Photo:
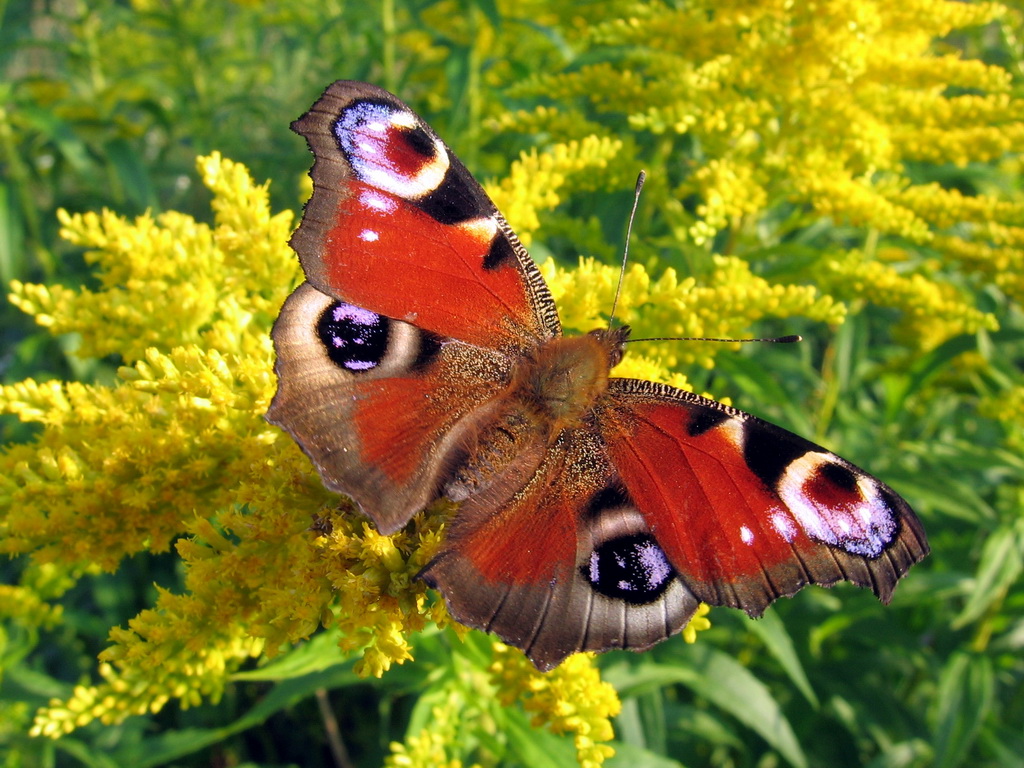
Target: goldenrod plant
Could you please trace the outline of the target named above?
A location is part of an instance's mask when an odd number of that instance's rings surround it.
[[[827,765],[1014,766],[1021,753],[1022,609],[1024,391],[1019,362],[1024,351],[1024,193],[1022,189],[1024,12],[1019,4],[872,0],[684,2],[387,2],[356,8],[304,3],[107,3],[0,9],[0,223],[0,272],[7,288],[0,367],[0,553],[0,753],[4,765],[373,765],[404,766]],[[934,552],[905,579],[888,608],[854,590],[809,588],[757,620],[704,606],[681,635],[644,654],[581,655],[542,675],[517,650],[457,625],[416,575],[437,548],[454,505],[436,503],[395,536],[381,536],[345,499],[327,491],[295,443],[263,418],[275,386],[269,327],[302,273],[287,242],[308,191],[308,151],[286,128],[334,78],[374,80],[420,111],[478,176],[538,260],[568,330],[581,333],[608,322],[635,173],[648,171],[617,316],[639,337],[804,334],[797,347],[668,342],[633,344],[616,374],[655,379],[727,399],[836,450],[894,486],[920,512]]]

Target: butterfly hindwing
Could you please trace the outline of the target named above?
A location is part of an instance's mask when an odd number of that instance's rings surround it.
[[[329,488],[350,495],[383,533],[390,533],[402,527],[414,513],[438,496],[462,441],[474,430],[472,412],[489,401],[508,374],[509,360],[505,355],[437,336],[411,325],[338,301],[304,282],[287,300],[273,330],[279,385],[267,418],[286,429],[307,452]]]
[[[662,555],[647,524],[635,507],[608,462],[599,437],[591,429],[566,430],[550,448],[538,442],[522,452],[518,468],[509,472],[495,497],[487,493],[467,499],[450,525],[440,552],[423,571],[421,577],[444,594],[451,614],[462,623],[495,633],[506,642],[521,648],[541,670],[551,669],[572,653],[620,648],[644,649],[682,629],[699,604]]]
[[[311,173],[315,188],[291,244],[300,257],[307,279],[321,291],[345,302],[394,319],[406,320],[429,332],[516,355],[561,332],[556,310],[537,267],[480,185],[428,125],[392,94],[368,84],[340,81],[329,87],[311,109],[292,126],[307,139],[316,158]]]
[[[929,551],[922,528],[912,509],[886,485],[832,453],[781,428],[711,400],[652,382],[627,379],[612,379],[601,425],[612,461],[667,556],[691,590],[705,603],[742,608],[757,616],[777,597],[793,594],[808,583],[831,585],[843,579],[871,589],[887,603],[899,578]]]

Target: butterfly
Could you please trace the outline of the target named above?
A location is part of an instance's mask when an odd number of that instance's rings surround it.
[[[555,304],[536,265],[478,182],[423,120],[391,93],[369,84],[339,80],[292,127],[313,150],[313,193],[291,242],[306,278],[286,301],[273,328],[278,388],[266,418],[288,431],[312,461],[328,489],[348,495],[384,535],[402,529],[419,510],[441,497],[460,503],[440,549],[419,576],[442,594],[453,617],[522,649],[539,669],[548,671],[573,652],[647,648],[684,628],[701,603],[739,608],[757,617],[778,597],[792,595],[806,585],[851,581],[888,602],[899,579],[929,552],[922,525],[908,504],[884,483],[812,442],[734,408],[660,383],[611,376],[631,331],[626,326],[601,328],[581,336],[563,336]]]

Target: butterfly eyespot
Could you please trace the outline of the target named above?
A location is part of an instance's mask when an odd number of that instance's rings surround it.
[[[342,110],[333,125],[333,132],[338,145],[357,177],[364,182],[405,199],[412,200],[424,197],[435,191],[442,184],[449,167],[449,158],[443,146],[427,132],[412,114],[385,102],[368,99],[355,102]]]
[[[333,302],[322,312],[317,324],[317,333],[330,360],[339,367],[351,372],[361,372],[371,370],[379,365],[387,352],[389,336],[390,319],[365,309],[341,302]]]
[[[878,557],[897,535],[896,506],[875,480],[868,475],[857,472],[829,454],[809,451],[787,467],[778,482],[778,494],[793,513],[801,528],[812,538],[850,553],[866,557]]]
[[[657,600],[675,579],[676,574],[662,550],[651,535],[642,533],[619,537],[604,542],[595,548],[581,570],[583,576],[597,592],[611,598],[623,600],[632,604],[646,604]]]

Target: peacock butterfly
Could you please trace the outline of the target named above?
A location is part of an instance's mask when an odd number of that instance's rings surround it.
[[[843,579],[871,589],[885,603],[902,575],[929,552],[925,534],[912,508],[883,483],[818,445],[729,406],[660,383],[609,376],[622,357],[629,327],[602,328],[580,337],[563,337],[557,310],[536,265],[479,184],[427,124],[392,94],[372,85],[339,80],[292,126],[312,147],[314,191],[291,242],[307,278],[288,298],[273,329],[279,385],[267,418],[289,432],[314,463],[327,487],[350,496],[383,534],[398,531],[422,508],[440,496],[461,503],[438,553],[419,576],[442,593],[454,618],[521,648],[541,671],[551,669],[573,652],[647,648],[682,629],[701,602],[739,608],[756,617],[773,601],[812,583],[829,586]]]

